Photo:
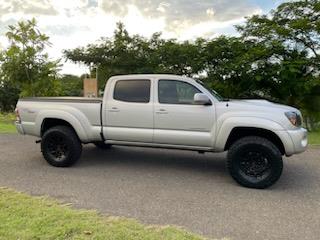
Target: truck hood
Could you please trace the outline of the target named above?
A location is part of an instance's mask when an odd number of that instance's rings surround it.
[[[223,112],[228,111],[233,111],[237,112],[239,111],[244,112],[242,111],[249,112],[284,112],[293,111],[297,112],[301,114],[299,110],[293,107],[285,105],[274,103],[266,100],[254,99],[246,99],[242,100],[232,99],[228,101],[219,102],[219,107],[217,108],[224,108]]]

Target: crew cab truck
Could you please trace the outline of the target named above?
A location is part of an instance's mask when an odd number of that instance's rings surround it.
[[[16,109],[17,120],[16,125],[19,133],[31,135],[41,138],[41,150],[46,161],[50,164],[57,167],[67,167],[72,165],[80,158],[82,150],[82,144],[92,143],[101,148],[107,149],[112,145],[118,145],[182,149],[202,152],[219,152],[228,151],[227,158],[227,167],[234,180],[245,187],[258,188],[265,188],[274,184],[280,177],[283,167],[282,155],[290,156],[305,151],[307,146],[307,131],[301,127],[302,118],[300,111],[292,107],[277,104],[264,100],[224,100],[215,92],[206,88],[201,83],[187,77],[172,75],[146,74],[148,75],[127,75],[111,77],[106,84],[103,98],[81,98],[55,97],[23,98],[18,101]]]

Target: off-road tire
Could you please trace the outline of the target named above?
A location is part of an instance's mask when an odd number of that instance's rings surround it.
[[[281,175],[283,167],[282,155],[279,149],[271,142],[267,139],[261,137],[253,136],[248,136],[240,139],[233,143],[228,152],[227,157],[227,167],[232,178],[241,185],[245,187],[252,188],[263,189],[271,186],[278,181]],[[256,167],[257,163],[261,164],[261,160],[268,172],[261,176],[253,174],[255,176],[252,176],[252,168]],[[253,152],[255,154],[252,156]],[[245,170],[244,172],[243,167]]]
[[[80,158],[82,150],[82,145],[78,137],[73,129],[69,127],[65,126],[56,126],[49,129],[43,134],[41,142],[41,150],[44,157],[49,164],[56,167],[68,167],[72,165]]]

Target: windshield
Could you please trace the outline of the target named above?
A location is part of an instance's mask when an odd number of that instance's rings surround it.
[[[203,86],[209,93],[219,101],[223,101],[225,99],[220,95],[215,91],[216,90],[211,89],[206,86],[205,86],[203,82],[199,80],[196,80],[196,82]]]

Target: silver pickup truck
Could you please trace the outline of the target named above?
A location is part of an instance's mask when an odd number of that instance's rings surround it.
[[[307,146],[307,131],[301,127],[302,120],[300,111],[294,108],[269,102],[264,100],[224,100],[215,92],[206,88],[199,82],[187,77],[168,75],[148,74],[150,75],[131,75],[111,77],[107,82],[103,99],[83,98],[49,98],[45,97],[20,99],[17,104],[16,113],[17,117],[16,126],[21,134],[33,135],[41,138],[41,150],[48,163],[57,167],[64,167],[71,166],[80,158],[83,144],[92,143],[101,148],[106,149],[113,145],[119,145],[170,148],[190,150],[202,152],[219,152],[228,151],[227,158],[227,167],[232,177],[241,185],[254,188],[265,188],[270,186],[278,180],[282,172],[283,164],[282,155],[288,156],[305,151]]]

